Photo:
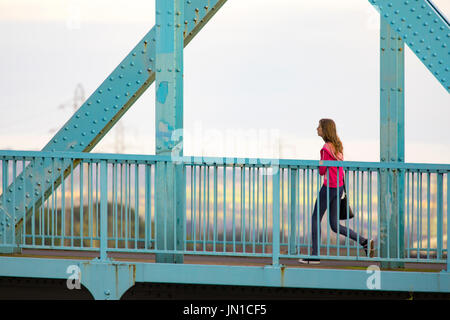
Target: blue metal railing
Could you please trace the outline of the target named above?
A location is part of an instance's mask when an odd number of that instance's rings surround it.
[[[319,162],[298,160],[184,157],[180,160],[186,180],[186,202],[182,233],[176,232],[176,227],[155,214],[155,176],[157,163],[169,164],[173,162],[170,157],[157,156],[48,152],[0,151],[0,206],[4,212],[0,217],[0,248],[10,247],[100,251],[101,256],[106,257],[107,251],[167,253],[231,256],[271,257],[276,264],[280,258],[302,258],[311,256],[311,219],[314,203],[324,180],[318,173]],[[352,241],[331,231],[327,218],[323,219],[320,258],[327,259],[408,262],[448,263],[449,165],[428,164],[349,162],[324,162],[324,165],[343,166],[350,204],[355,214],[353,219],[339,221],[343,226],[353,229],[359,235],[375,240],[375,256],[368,259],[360,246]],[[381,175],[396,173],[402,182],[401,203],[397,210],[398,222],[392,228],[398,228],[396,234],[383,229],[380,196]],[[394,238],[387,237],[387,248],[395,247],[402,248],[394,254],[382,254],[382,232],[398,235]],[[166,245],[167,237],[172,237],[175,244],[178,237],[183,237],[183,249],[172,250]],[[48,164],[46,175],[36,169],[42,162]],[[30,167],[36,168],[31,175],[27,173]],[[27,217],[25,223],[21,223],[23,215]],[[164,238],[158,237],[158,233],[164,233]],[[15,208],[8,213],[5,208]],[[165,243],[157,246],[157,240]]]

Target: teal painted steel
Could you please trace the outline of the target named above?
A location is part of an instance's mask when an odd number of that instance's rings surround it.
[[[382,20],[392,28],[407,44],[414,53],[449,93],[450,91],[450,78],[449,74],[450,62],[448,53],[450,44],[450,27],[449,23],[441,13],[436,8],[431,1],[427,0],[394,1],[388,0],[369,0],[370,3],[375,6],[380,13]]]
[[[279,266],[280,246],[280,170],[276,169],[276,172],[272,172],[272,176],[273,206],[273,230],[272,235],[273,233],[272,260],[272,264],[275,266]]]
[[[100,214],[101,218],[100,223],[100,260],[103,261],[107,259],[107,249],[108,243],[107,239],[108,235],[108,218],[107,205],[108,205],[107,201],[108,197],[107,190],[108,185],[107,172],[107,164],[105,160],[102,160],[100,164],[101,175],[100,186],[101,192],[100,190],[101,195],[100,204]],[[61,226],[62,232],[64,232],[64,226]],[[60,216],[65,217],[65,214]],[[61,185],[64,186],[64,183]],[[64,194],[63,189],[62,192]]]
[[[380,131],[380,161],[404,162],[405,137],[404,132],[404,45],[402,39],[384,19],[380,19],[381,30],[380,35]],[[380,197],[381,208],[380,225],[381,237],[380,242],[381,256],[386,257],[395,257],[402,258],[404,249],[403,238],[404,204],[401,200],[404,196],[404,174],[398,170],[386,170],[382,169],[380,173],[381,182]],[[383,263],[382,266],[388,268],[395,268],[402,267],[402,264],[388,263]]]
[[[184,44],[183,27],[185,19],[183,0],[156,0],[156,105],[155,128],[156,133],[155,142],[155,155],[170,155],[175,158],[183,157],[183,52]],[[185,182],[182,167],[171,162],[164,162],[156,164],[155,208],[157,220],[156,227],[158,249],[175,249],[182,250],[183,246],[185,217],[184,206],[186,196],[185,191]],[[157,262],[173,262],[182,263],[183,258],[180,254],[176,256],[163,254],[157,254]]]
[[[76,112],[55,135],[42,150],[46,152],[59,151],[89,152],[105,135],[153,82],[155,78],[156,40],[156,27],[153,27],[131,51]],[[40,163],[34,163],[34,167],[27,167],[24,174],[13,181],[9,181],[9,188],[3,188],[6,192],[5,196],[8,200],[14,192],[18,197],[16,203],[4,202],[0,206],[0,219],[11,221],[16,218],[16,225],[20,229],[23,217],[15,215],[15,206],[25,207],[28,215],[32,211],[32,207],[47,199],[48,195],[52,193],[52,188],[58,187],[62,175],[55,175],[51,168],[55,168],[66,177],[73,166],[71,162],[61,162],[57,157],[51,161],[47,161]],[[179,26],[183,31],[185,47],[193,38],[224,4],[227,0],[184,0],[185,21]],[[75,167],[78,163],[73,163]]]
[[[447,272],[450,272],[450,256],[449,252],[450,246],[450,239],[449,235],[450,231],[450,194],[449,189],[450,191],[450,179],[448,173],[447,175]]]

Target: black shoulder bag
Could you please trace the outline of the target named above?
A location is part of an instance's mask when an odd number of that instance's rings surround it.
[[[350,206],[348,206],[348,201],[346,189],[345,184],[345,180],[344,182],[344,192],[342,197],[340,200],[340,220],[351,219],[354,217],[354,214]]]

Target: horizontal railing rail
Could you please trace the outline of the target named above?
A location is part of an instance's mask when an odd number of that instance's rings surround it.
[[[324,179],[319,173],[319,161],[304,160],[242,158],[183,157],[179,158],[167,156],[18,151],[0,151],[0,207],[15,208],[0,217],[0,248],[10,247],[100,251],[104,255],[108,252],[138,252],[194,254],[204,255],[272,257],[275,264],[280,258],[311,258],[311,234],[313,209]],[[339,236],[331,229],[327,213],[322,220],[319,259],[448,263],[448,210],[450,164],[431,164],[323,161],[322,166],[342,167],[350,206],[355,214],[354,218],[336,222],[375,242],[375,255],[368,258],[360,245],[344,236]],[[181,165],[186,183],[186,202],[184,209],[183,233],[177,232],[175,225],[155,213],[155,195],[160,191],[155,188],[156,163]],[[397,232],[391,233],[381,221],[383,215],[381,203],[381,178],[383,174],[395,174],[401,183],[399,197]],[[387,249],[393,244],[400,248],[396,254],[382,254],[382,232],[396,235],[395,239],[388,237]],[[50,164],[51,175],[28,174],[28,168],[43,162]],[[170,249],[168,237],[173,237],[173,244],[179,237],[183,237],[183,248]],[[36,192],[36,201],[27,201],[34,190],[45,184],[49,186],[49,192]],[[28,217],[23,224],[19,221],[22,216]],[[16,195],[15,189],[27,191]],[[61,166],[69,162],[69,168]]]

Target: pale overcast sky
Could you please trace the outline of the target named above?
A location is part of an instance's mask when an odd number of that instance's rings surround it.
[[[323,0],[319,1],[293,0],[229,0],[185,50],[185,96],[184,103],[185,155],[197,155],[317,159],[323,142],[316,134],[317,121],[324,117],[336,119],[339,134],[344,143],[346,161],[379,161],[379,15],[367,0]],[[74,111],[70,104],[77,84],[82,83],[86,99],[138,42],[154,25],[154,0],[0,0],[0,149],[41,150]],[[450,115],[450,95],[412,53],[406,49],[406,162],[450,163],[450,131],[447,126]],[[154,88],[153,84],[120,121],[125,143],[124,153],[154,154]],[[114,128],[92,152],[115,152],[120,131]],[[445,16],[450,17],[450,0],[434,0]]]

